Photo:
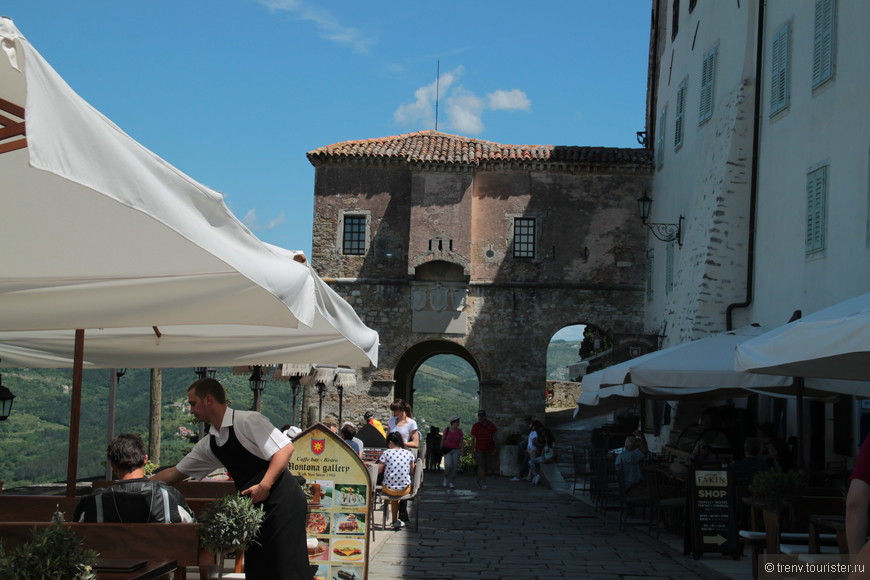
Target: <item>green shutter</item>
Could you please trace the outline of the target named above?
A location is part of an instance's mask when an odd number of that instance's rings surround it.
[[[653,278],[654,270],[654,258],[653,249],[649,248],[647,251],[647,272],[646,295],[647,301],[652,301],[654,294]]]
[[[666,246],[666,279],[665,288],[667,295],[674,289],[674,250],[675,242],[668,242]]]
[[[790,59],[790,24],[785,24],[776,34],[773,41],[771,72],[771,114],[775,114],[789,105],[790,81],[789,77]]]
[[[816,87],[833,77],[834,71],[834,23],[835,13],[834,0],[816,0],[815,9],[814,45],[813,54],[813,76],[812,87]]]
[[[718,49],[714,47],[704,56],[701,77],[701,90],[699,114],[699,124],[711,118],[712,116],[714,104],[714,93],[717,55]]]
[[[825,233],[828,166],[824,166],[809,173],[807,177],[807,202],[806,225],[806,253],[811,254],[825,249]]]
[[[675,129],[674,146],[675,150],[680,148],[683,142],[684,120],[685,104],[687,88],[687,79],[684,79],[679,86],[676,101],[676,110]]]
[[[656,155],[656,165],[660,170],[664,164],[664,149],[666,126],[667,105],[664,107],[660,115],[658,126],[658,133],[656,137],[656,147],[655,151]]]

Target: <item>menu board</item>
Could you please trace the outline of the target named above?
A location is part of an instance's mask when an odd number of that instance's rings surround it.
[[[736,516],[734,499],[735,493],[729,472],[725,470],[698,470],[689,472],[689,493],[693,556],[697,559],[704,552],[739,553],[739,547],[737,543]]]
[[[294,439],[295,450],[289,464],[290,471],[305,478],[306,482],[303,486],[308,502],[306,529],[309,540],[309,562],[317,566],[314,580],[365,580],[367,576],[369,526],[371,522],[371,485],[367,468],[348,444],[322,424],[316,424]]]

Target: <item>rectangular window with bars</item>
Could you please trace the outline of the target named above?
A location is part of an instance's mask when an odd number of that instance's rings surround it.
[[[771,96],[770,111],[771,115],[775,114],[789,106],[790,88],[790,49],[791,26],[788,22],[774,35],[772,50],[771,79]]]
[[[535,218],[519,218],[514,218],[513,245],[513,256],[519,258],[535,258],[536,221]]]
[[[682,145],[683,141],[684,117],[688,77],[681,82],[679,86],[676,99],[676,113],[675,126],[674,147],[677,151]]]
[[[828,173],[828,166],[826,165],[807,173],[807,202],[806,225],[806,253],[809,255],[825,249],[827,191]]]
[[[812,82],[812,87],[815,88],[834,77],[835,59],[835,0],[816,0],[814,18],[814,36]]]
[[[714,47],[704,55],[702,67],[699,112],[699,124],[703,123],[712,117],[714,106],[714,96],[717,56],[718,52],[718,47]]]
[[[366,248],[366,226],[367,220],[365,215],[357,215],[349,214],[343,216],[343,227],[342,250],[343,254],[348,255],[364,255]]]

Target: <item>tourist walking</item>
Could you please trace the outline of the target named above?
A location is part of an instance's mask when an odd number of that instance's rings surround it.
[[[495,453],[496,447],[494,438],[497,428],[493,422],[488,420],[485,410],[479,410],[477,414],[478,420],[472,427],[471,432],[472,443],[477,470],[477,484],[482,489],[487,489],[487,474],[494,464]]]
[[[455,481],[459,466],[459,462],[463,451],[464,432],[459,428],[460,418],[454,415],[450,420],[450,426],[444,430],[442,437],[441,445],[445,467],[445,475],[442,485],[449,488],[455,488]]]

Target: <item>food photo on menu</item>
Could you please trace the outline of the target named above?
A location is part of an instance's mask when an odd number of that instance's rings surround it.
[[[319,538],[316,538],[317,542],[314,547],[308,549],[309,561],[325,561],[330,559],[330,539],[326,537]]]
[[[363,513],[336,513],[334,516],[334,528],[333,533],[338,535],[347,534],[365,534],[366,515]]]
[[[330,480],[320,480],[312,482],[308,482],[303,485],[303,490],[306,496],[308,506],[311,507],[327,509],[332,507],[333,489],[333,482]]]
[[[338,506],[347,507],[364,506],[366,502],[367,485],[351,485],[343,484],[336,486],[335,490],[336,494],[336,502]]]
[[[318,511],[313,512],[309,512],[306,517],[306,532],[311,535],[318,535],[326,533],[329,533],[330,525],[330,518],[331,514]]]
[[[325,564],[320,564],[322,565],[318,565],[317,569],[314,574],[313,580],[327,580],[329,577],[329,566]]]
[[[362,540],[350,539],[340,539],[334,541],[332,545],[332,561],[341,562],[350,562],[361,561],[364,556],[363,550],[364,546]]]
[[[344,566],[342,567],[333,567],[333,573],[330,580],[362,580],[361,571],[358,567]]]

